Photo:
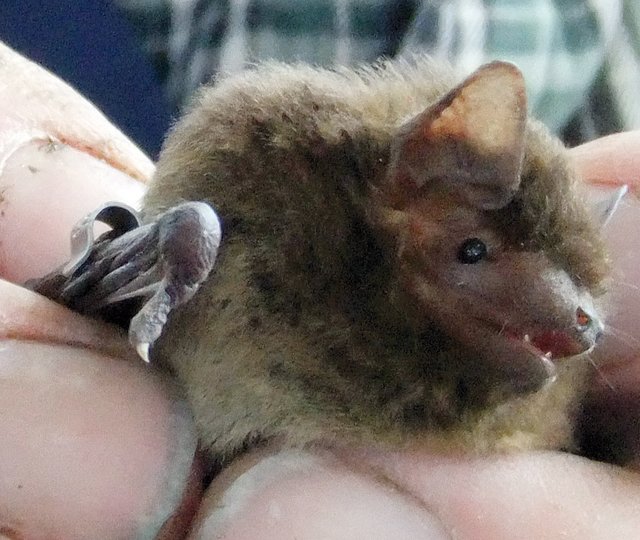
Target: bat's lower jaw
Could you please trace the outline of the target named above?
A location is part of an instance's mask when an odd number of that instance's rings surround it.
[[[515,394],[526,394],[536,392],[552,384],[557,379],[557,367],[552,359],[539,351],[533,351],[520,348],[519,351],[517,347],[511,350],[505,351],[506,354],[502,363],[503,367],[503,371],[508,378],[507,384]]]
[[[469,373],[480,381],[481,386],[485,387],[491,393],[502,396],[531,394],[552,383],[556,377],[556,366],[551,357],[538,349],[522,336],[517,335],[503,327],[497,327],[485,320],[471,319],[462,324],[449,324],[449,335],[464,346],[470,361],[476,363],[475,367],[469,366]]]
[[[557,366],[561,364],[564,360],[591,352],[595,346],[595,341],[580,335],[574,336],[568,332],[554,330],[528,334],[503,329],[498,338],[504,342],[502,346],[494,342],[496,349],[496,360],[501,357],[500,364],[505,366],[504,370],[511,379],[510,384],[517,393],[530,393],[541,389],[553,383],[556,379]]]
[[[482,377],[488,377],[488,386],[503,396],[514,395],[523,395],[536,392],[553,383],[556,377],[556,365],[553,360],[529,343],[505,333],[497,333],[491,328],[484,327],[471,330],[468,326],[465,338],[472,338],[465,341],[472,355],[485,365],[478,366],[477,373]]]

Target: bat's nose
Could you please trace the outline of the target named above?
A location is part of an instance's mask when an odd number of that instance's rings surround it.
[[[579,306],[576,311],[576,321],[579,327],[586,328],[590,325],[592,321],[592,317],[585,311]]]
[[[604,326],[598,317],[589,313],[579,306],[576,311],[576,324],[578,332],[583,335],[586,340],[590,341],[594,344],[603,336]]]

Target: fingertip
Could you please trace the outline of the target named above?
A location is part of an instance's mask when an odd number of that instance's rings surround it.
[[[66,83],[39,65],[25,58],[0,42],[0,149],[6,148],[6,138],[12,139],[22,131],[47,134],[103,161],[141,181],[147,181],[153,172],[154,165],[143,152],[119,130],[92,104]]]
[[[159,374],[143,366],[68,347],[11,341],[3,341],[0,351],[0,429],[3,434],[0,444],[0,461],[3,473],[0,477],[0,521],[19,524],[18,531],[26,538],[153,538],[171,516],[181,511],[186,492],[193,500],[198,495],[192,488],[200,482],[201,470],[193,466],[197,441],[191,415],[171,382]]]
[[[73,148],[55,143],[34,140],[16,149],[6,160],[0,176],[0,224],[0,276],[15,282],[21,282],[44,275],[69,259],[70,232],[74,224],[96,207],[109,200],[116,200],[138,207],[145,189],[143,185],[103,162]]]
[[[628,184],[634,192],[640,185],[640,177],[637,173],[640,169],[640,131],[630,131],[602,137],[570,149],[569,153],[580,175],[587,183],[605,186],[618,186]]]
[[[245,457],[221,474],[206,493],[202,507],[189,538],[195,540],[221,539],[234,540],[297,538],[314,538],[392,540],[404,538],[445,539],[450,537],[437,518],[411,496],[394,486],[381,483],[376,479],[350,469],[329,454],[296,450],[274,452],[268,450]]]

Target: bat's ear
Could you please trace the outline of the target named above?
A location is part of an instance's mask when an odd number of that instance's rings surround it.
[[[501,208],[509,202],[518,188],[523,159],[526,119],[526,94],[522,75],[514,65],[503,62],[493,62],[480,68],[436,103],[403,125],[392,143],[388,185],[397,197],[406,199],[414,196],[418,190],[444,189],[460,193],[471,204],[485,210]]]

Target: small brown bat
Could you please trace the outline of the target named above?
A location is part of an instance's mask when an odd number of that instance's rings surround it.
[[[143,207],[146,226],[134,230],[139,238],[120,250],[111,272],[148,244],[164,259],[134,266],[143,276],[129,289],[111,275],[107,304],[148,290],[140,284],[161,280],[163,288],[132,322],[132,337],[144,355],[173,307],[161,337],[150,349],[153,360],[175,372],[191,403],[204,447],[225,460],[256,440],[277,439],[294,446],[316,441],[458,448],[479,452],[517,448],[572,448],[572,423],[590,367],[587,356],[604,329],[594,301],[602,293],[608,267],[597,225],[576,190],[576,179],[560,142],[527,115],[524,81],[515,66],[498,61],[484,66],[458,84],[449,69],[420,56],[353,71],[267,64],[202,88],[193,105],[168,136]],[[195,220],[183,222],[173,209],[185,201],[205,201],[215,208],[222,224],[223,239],[211,275],[206,276],[215,256],[217,220],[201,206],[186,206]],[[95,293],[85,292],[84,309],[97,307]]]

